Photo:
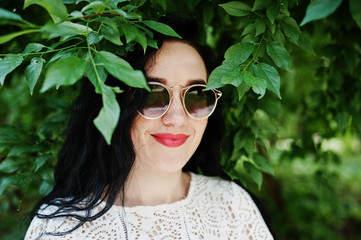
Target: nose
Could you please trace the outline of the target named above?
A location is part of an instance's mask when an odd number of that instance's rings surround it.
[[[181,95],[182,93],[182,88],[173,88],[172,91],[172,99],[171,104],[167,112],[163,115],[162,120],[162,121],[166,126],[170,126],[179,127],[185,124],[185,123],[187,119],[187,115],[183,106]]]

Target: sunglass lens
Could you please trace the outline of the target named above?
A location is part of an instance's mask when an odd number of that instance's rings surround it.
[[[209,116],[212,112],[214,108],[216,100],[216,97],[213,91],[204,91],[205,87],[203,86],[195,86],[190,88],[189,88],[185,95],[184,101],[188,112],[192,117],[197,118],[204,118]]]
[[[157,118],[161,116],[167,109],[169,105],[170,100],[168,91],[163,87],[159,85],[151,84],[150,83],[151,92],[147,93],[149,94],[143,109],[140,112],[142,115],[148,118]]]

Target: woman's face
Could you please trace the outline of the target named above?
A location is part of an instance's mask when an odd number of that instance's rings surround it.
[[[183,107],[181,97],[181,88],[177,87],[173,89],[173,97],[171,105],[166,114],[157,119],[146,119],[139,115],[134,120],[131,130],[131,135],[135,150],[136,155],[135,168],[142,168],[148,171],[150,170],[160,172],[171,172],[180,171],[191,157],[197,148],[201,140],[208,121],[207,119],[200,120],[196,120],[188,116]],[[169,42],[164,42],[163,46],[156,54],[155,63],[150,62],[146,64],[147,76],[152,81],[158,81],[169,87],[181,85],[186,87],[195,83],[206,83],[207,79],[207,73],[205,65],[200,55],[194,48],[187,44],[179,41],[173,41]]]

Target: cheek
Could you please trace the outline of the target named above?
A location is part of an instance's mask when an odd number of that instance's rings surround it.
[[[197,127],[195,127],[198,137],[199,138],[201,139],[204,133],[208,123],[208,119],[205,119],[201,120],[195,120],[197,121],[195,125]]]
[[[134,120],[130,131],[133,144],[136,150],[137,149],[140,147],[138,146],[142,144],[142,135],[143,137],[145,130],[146,132],[146,122],[144,122],[144,119],[139,116],[137,116]]]

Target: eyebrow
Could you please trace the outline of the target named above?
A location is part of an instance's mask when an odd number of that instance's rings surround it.
[[[150,82],[158,82],[166,85],[167,81],[167,80],[163,78],[151,77],[146,77],[147,81]],[[186,86],[188,86],[196,84],[207,84],[205,80],[201,79],[193,79],[188,81]]]

